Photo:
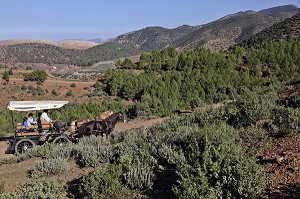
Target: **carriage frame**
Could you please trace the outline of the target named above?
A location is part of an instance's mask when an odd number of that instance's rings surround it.
[[[5,153],[8,154],[15,154],[19,155],[25,152],[30,148],[36,145],[41,145],[47,142],[51,142],[61,144],[63,144],[70,141],[69,135],[58,132],[51,124],[47,123],[48,124],[43,124],[39,122],[36,128],[31,132],[22,132],[19,124],[15,124],[13,112],[15,111],[22,112],[41,111],[45,109],[58,109],[69,103],[66,101],[43,100],[41,101],[37,100],[35,101],[10,101],[9,105],[8,105],[7,109],[11,111],[11,116],[13,127],[15,133],[12,139],[8,140],[8,147]]]

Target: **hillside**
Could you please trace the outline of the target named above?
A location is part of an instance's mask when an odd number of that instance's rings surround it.
[[[6,40],[0,41],[0,46],[7,46],[19,44],[47,44],[57,46],[62,48],[71,49],[85,49],[93,47],[100,44],[90,41],[69,40],[67,40],[59,42],[55,42],[44,40],[37,40],[21,39],[17,39],[15,40]]]
[[[197,48],[198,47],[205,47],[217,50],[224,49],[229,47],[244,40],[266,28],[270,27],[270,26],[294,15],[300,11],[298,7],[291,5],[286,5],[267,9],[256,12],[249,10],[251,11],[240,12],[228,15],[205,25],[193,26],[184,25],[177,28],[171,29],[160,27],[149,27],[136,31],[118,36],[113,42],[126,45],[126,46],[147,51],[162,49],[170,45],[176,46],[180,50]]]
[[[163,49],[171,45],[176,47],[180,50],[191,49],[202,47],[210,48],[214,50],[226,49],[231,46],[235,45],[280,21],[293,15],[300,10],[295,6],[288,5],[268,9],[257,12],[253,11],[238,12],[224,17],[205,25],[197,26],[193,26],[185,25],[172,29],[160,27],[149,27],[136,31],[121,35],[114,39],[101,44],[99,44],[89,41],[65,41],[56,43],[40,40],[22,40],[0,41],[0,62],[5,63],[35,63],[56,64],[63,64],[85,66],[89,66],[98,62],[130,56],[139,54],[143,51],[150,51]]]
[[[83,66],[89,66],[93,64],[101,61],[114,59],[127,56],[136,55],[140,53],[140,51],[135,49],[131,49],[125,46],[116,43],[106,42],[106,43],[99,45],[83,50],[72,49],[68,49],[60,47],[54,45],[39,43],[25,43],[12,45],[0,46],[0,51],[1,55],[0,60],[1,62],[5,62],[5,60],[13,60],[14,63],[45,63],[50,65],[53,64],[67,64]]]
[[[199,28],[199,26],[194,26],[184,25],[173,29],[169,29],[161,27],[147,27],[143,29],[126,34],[121,35],[112,41],[117,43],[125,45],[129,47],[135,48],[147,51],[163,49],[174,41],[178,39]]]
[[[230,15],[224,17],[220,19],[205,25],[197,30],[174,42],[173,45],[180,49],[180,50],[191,49],[199,47],[204,47],[213,49],[218,50],[225,49],[235,44],[239,43],[253,35],[261,31],[286,18],[290,17],[299,12],[298,8],[294,6],[282,6],[256,12],[252,11],[240,12]]]
[[[266,29],[253,36],[246,40],[241,43],[241,46],[248,46],[248,47],[255,44],[260,43],[264,41],[277,41],[283,39],[291,38],[295,38],[299,39],[300,37],[300,14],[298,14],[294,16],[285,20],[284,21],[272,26],[272,27]]]

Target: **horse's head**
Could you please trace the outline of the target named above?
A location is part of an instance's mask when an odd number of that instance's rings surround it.
[[[121,112],[119,112],[118,115],[118,119],[123,121],[125,124],[126,120],[125,115]]]

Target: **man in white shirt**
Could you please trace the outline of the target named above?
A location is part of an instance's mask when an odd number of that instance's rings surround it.
[[[52,123],[54,127],[57,131],[62,133],[63,132],[66,130],[58,124],[60,123],[56,122],[58,121],[53,120],[50,118],[49,118],[48,114],[48,110],[46,109],[44,110],[43,111],[43,112],[40,117],[42,118],[49,123]]]
[[[48,110],[43,110],[43,113],[41,115],[42,118],[49,123],[52,123],[53,122],[52,119],[49,118],[48,114]]]

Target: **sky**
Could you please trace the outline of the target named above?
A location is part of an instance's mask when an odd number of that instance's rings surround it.
[[[92,39],[96,38],[107,39],[113,38],[119,35],[151,26],[159,26],[167,28],[175,28],[184,24],[191,25],[200,25],[208,23],[218,19],[228,14],[232,14],[241,11],[252,10],[257,11],[272,7],[293,4],[300,8],[300,0],[146,0],[45,0],[0,0],[0,40],[17,39],[38,39],[54,41],[58,41],[68,39]]]

